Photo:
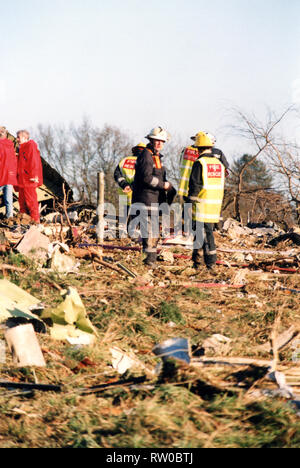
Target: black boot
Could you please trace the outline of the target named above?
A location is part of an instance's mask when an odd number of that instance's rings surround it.
[[[153,267],[156,266],[157,257],[157,253],[147,253],[147,256],[144,262],[145,265]]]

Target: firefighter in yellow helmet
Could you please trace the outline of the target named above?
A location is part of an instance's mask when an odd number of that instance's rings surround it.
[[[124,197],[124,204],[121,203],[124,213],[122,213],[126,220],[129,213],[132,200],[132,185],[134,180],[135,174],[135,169],[137,158],[143,151],[146,147],[146,144],[140,143],[132,148],[132,154],[122,159],[117,166],[114,173],[114,178],[119,187],[119,197]]]
[[[204,261],[208,270],[213,270],[216,263],[217,257],[216,247],[213,232],[215,223],[219,223],[224,195],[225,177],[225,167],[219,159],[214,155],[212,150],[214,142],[210,136],[204,132],[199,132],[196,137],[195,144],[199,152],[199,156],[193,165],[189,182],[189,187],[188,198],[193,207],[192,214],[194,235],[193,256],[194,268],[199,269],[201,262],[201,257],[200,252],[203,248],[204,256]]]
[[[199,152],[197,147],[195,143],[183,149],[180,156],[180,180],[179,185],[178,194],[181,200],[183,207],[183,216],[184,234],[189,236],[191,231],[191,213],[188,213],[187,207],[185,205],[188,201],[189,182],[192,170],[194,163],[199,157]],[[213,144],[212,151],[215,157],[219,159],[225,167],[226,171],[226,175],[228,175],[229,164],[223,152],[219,149],[215,147],[216,139],[213,135],[207,132],[198,132],[196,135],[191,137],[191,139],[194,143],[196,140],[198,135],[202,133],[206,134]]]

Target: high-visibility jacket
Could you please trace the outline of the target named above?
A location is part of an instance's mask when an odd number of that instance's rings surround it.
[[[130,186],[131,188],[134,180],[135,174],[135,169],[137,157],[132,155],[122,159],[117,167],[115,171],[115,179],[119,186],[119,195],[126,196],[123,191],[126,186]],[[127,204],[131,206],[132,198],[132,192],[127,194]]]
[[[224,195],[225,177],[225,167],[218,159],[209,154],[201,156],[194,164],[191,176],[189,197],[193,204],[193,220],[198,222],[209,223],[219,223]],[[191,185],[193,184],[193,180],[198,173],[201,177],[201,186],[199,186],[200,191],[196,194],[193,195]]]
[[[186,197],[188,196],[189,185],[189,181],[193,166],[194,162],[198,159],[199,155],[198,149],[194,146],[189,146],[182,151],[180,158],[180,179],[179,188],[178,192],[179,196]],[[211,150],[213,155],[224,165],[226,170],[225,173],[227,177],[228,174],[229,164],[224,154],[220,149],[213,147]]]
[[[190,146],[182,151],[180,158],[180,180],[178,192],[178,196],[187,197],[188,195],[189,185],[189,181],[194,162],[198,159],[199,153],[196,147]]]

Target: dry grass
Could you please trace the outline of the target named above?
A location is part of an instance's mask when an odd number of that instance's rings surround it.
[[[269,355],[258,350],[258,346],[270,339],[276,322],[277,334],[296,323],[300,323],[299,296],[286,293],[274,287],[279,284],[290,288],[297,287],[297,276],[277,276],[268,281],[250,278],[243,289],[199,289],[193,284],[188,288],[181,285],[188,282],[223,281],[230,284],[239,269],[220,266],[216,277],[210,276],[205,270],[196,277],[187,260],[177,259],[172,267],[163,264],[151,274],[142,266],[140,253],[115,251],[108,254],[148,280],[152,279],[153,289],[137,290],[138,282],[112,270],[81,260],[80,274],[61,275],[54,273],[39,274],[33,264],[20,256],[12,255],[2,258],[3,263],[26,267],[26,272],[5,271],[6,277],[41,300],[50,308],[61,302],[60,290],[69,286],[76,287],[82,298],[91,321],[98,330],[99,337],[94,347],[77,349],[63,342],[53,341],[48,334],[38,336],[48,367],[34,371],[39,383],[60,384],[64,388],[60,394],[36,392],[32,395],[20,395],[0,388],[0,447],[172,447],[176,448],[207,447],[300,447],[300,422],[291,404],[287,400],[262,397],[254,399],[249,391],[258,380],[261,387],[267,386],[262,369],[252,368],[244,375],[245,368],[210,366],[205,367],[177,366],[159,376],[146,375],[146,383],[133,387],[122,385],[111,386],[96,394],[81,395],[80,389],[97,385],[117,382],[120,377],[111,366],[110,346],[117,346],[125,352],[132,352],[147,368],[154,369],[158,361],[152,352],[154,345],[171,337],[188,337],[194,353],[199,355],[204,340],[217,332],[233,340],[222,356],[272,359]],[[35,377],[31,369],[15,369],[8,355],[7,363],[0,365],[0,378],[22,382],[34,382]],[[278,368],[292,368],[292,349],[288,347],[278,353]],[[145,375],[143,368],[128,371],[124,378],[131,379]]]

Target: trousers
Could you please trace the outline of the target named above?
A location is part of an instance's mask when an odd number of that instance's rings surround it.
[[[182,211],[182,231],[186,236],[190,236],[192,233],[193,226],[192,217],[192,205],[190,201],[189,202],[189,198],[184,196],[183,198]]]
[[[13,215],[13,186],[11,185],[3,185],[5,186],[1,186],[0,189],[3,193],[5,208],[6,206],[6,218],[11,218]]]
[[[36,188],[26,187],[22,188],[19,188],[19,197],[20,213],[29,214],[33,220],[39,223],[40,221],[39,206],[37,197]]]
[[[207,267],[212,267],[216,264],[217,258],[217,253],[213,230],[214,230],[214,223],[204,223],[193,221],[193,228],[195,233],[193,249],[193,254],[192,258],[195,266],[199,266],[201,263],[201,250],[203,250],[204,262]]]

